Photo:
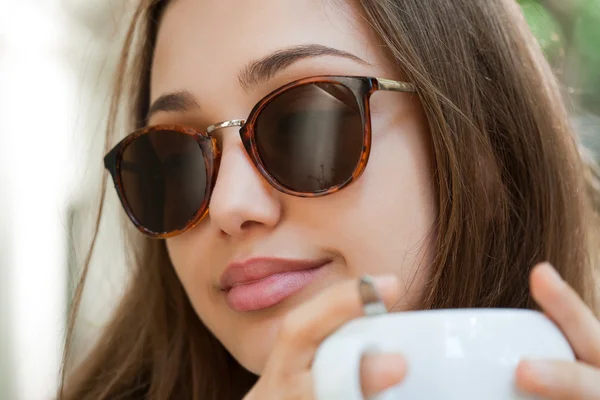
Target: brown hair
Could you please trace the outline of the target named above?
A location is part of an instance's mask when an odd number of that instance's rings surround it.
[[[590,183],[596,177],[583,161],[555,79],[514,0],[490,1],[454,0],[361,0],[361,13],[378,35],[390,58],[417,89],[429,122],[434,151],[438,209],[432,272],[425,289],[423,308],[487,307],[536,308],[528,289],[529,269],[539,261],[549,260],[592,308],[597,309],[595,268],[598,264],[598,213],[594,210],[600,203]],[[171,265],[163,242],[135,235],[127,245],[135,254],[133,278],[115,314],[90,354],[61,387],[59,399],[227,399],[242,398],[257,378],[241,367],[196,316]],[[130,99],[131,130],[144,126],[149,104],[149,75],[159,22],[167,1],[144,0],[137,9],[128,32],[119,67],[107,135],[107,146],[115,144],[117,113],[125,97]],[[88,262],[75,295],[76,306],[81,298]],[[70,322],[70,332],[77,310],[75,305]],[[65,362],[68,358],[70,338],[66,343]]]

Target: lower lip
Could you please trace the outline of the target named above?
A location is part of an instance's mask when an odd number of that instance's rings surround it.
[[[299,291],[313,281],[319,272],[324,266],[306,270],[286,272],[275,274],[260,280],[232,287],[226,294],[226,301],[230,308],[236,311],[242,312],[255,311],[271,307],[281,302]]]

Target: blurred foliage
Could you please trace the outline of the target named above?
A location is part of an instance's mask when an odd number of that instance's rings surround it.
[[[567,87],[574,99],[583,110],[596,114],[600,114],[600,0],[519,0],[525,17],[544,52],[559,77]]]
[[[582,79],[584,102],[593,107],[596,113],[600,113],[600,1],[596,0],[587,0],[575,24],[573,34],[573,41],[578,52],[580,63],[580,71]]]
[[[561,82],[565,91],[572,101],[573,124],[583,145],[592,151],[596,158],[600,163],[600,0],[518,0],[525,17],[547,58]]]
[[[547,57],[552,61],[559,60],[565,47],[565,36],[561,26],[558,22],[548,10],[536,0],[524,0],[520,2],[525,17]]]

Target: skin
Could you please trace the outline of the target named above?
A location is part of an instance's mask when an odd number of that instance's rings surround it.
[[[241,364],[253,372],[261,374],[272,349],[283,317],[291,310],[332,284],[365,274],[397,273],[405,294],[397,298],[397,309],[407,309],[416,304],[423,273],[417,276],[416,271],[428,251],[423,244],[435,216],[433,196],[429,132],[417,97],[402,93],[376,92],[373,96],[373,146],[368,166],[360,179],[336,194],[314,199],[293,197],[276,191],[260,176],[243,147],[236,127],[215,132],[223,153],[218,177],[211,201],[209,215],[191,231],[167,241],[168,250],[175,269],[201,319]],[[401,78],[377,50],[369,31],[360,25],[350,8],[324,4],[318,0],[303,0],[292,3],[277,1],[242,2],[178,0],[167,11],[159,33],[151,87],[152,102],[162,95],[184,89],[193,94],[201,108],[188,113],[160,112],[149,122],[186,124],[200,129],[223,120],[245,118],[254,104],[271,91],[293,80],[316,75],[333,74]],[[297,259],[333,259],[325,276],[274,308],[248,313],[234,312],[225,302],[225,297],[218,287],[219,278],[230,262],[254,256],[272,256]],[[238,84],[237,75],[248,63],[276,50],[306,43],[321,44],[351,53],[365,60],[367,64],[341,57],[314,57],[297,62],[268,81],[247,92]],[[224,30],[222,15],[228,15],[228,21]],[[410,290],[407,285],[416,276]],[[252,26],[265,26],[260,31]]]
[[[208,217],[191,230],[166,242],[172,263],[200,319],[243,366],[261,377],[246,399],[313,398],[310,365],[316,349],[322,340],[347,321],[362,315],[355,278],[367,273],[378,277],[378,287],[387,306],[397,311],[417,308],[431,257],[430,234],[436,213],[432,180],[432,155],[427,123],[417,97],[398,93],[376,93],[372,99],[373,148],[367,169],[360,179],[336,194],[314,199],[291,197],[274,190],[258,173],[244,150],[236,127],[216,132],[223,155]],[[377,40],[349,5],[313,0],[236,2],[221,0],[177,0],[170,5],[160,28],[151,79],[151,102],[166,94],[187,89],[201,108],[188,111],[158,112],[151,117],[150,124],[184,124],[200,130],[223,120],[245,118],[254,104],[272,90],[295,79],[324,74],[372,76],[403,80],[377,47]],[[531,285],[534,297],[563,330],[580,358],[580,363],[522,363],[517,372],[517,382],[523,390],[553,399],[584,399],[600,396],[597,383],[600,379],[600,324],[567,285],[547,266],[534,269]],[[322,277],[275,307],[253,312],[237,312],[228,307],[218,280],[230,262],[258,256],[300,259],[333,259]],[[243,88],[235,77],[249,63],[277,50],[303,44],[320,44],[352,53],[366,62],[331,56],[310,57],[294,64],[251,89]],[[369,396],[401,380],[407,368],[399,354],[365,357],[360,375],[364,393]],[[536,372],[535,366],[547,366],[545,376]]]
[[[600,322],[572,288],[564,281],[550,264],[544,263],[533,269],[530,279],[530,284],[533,297],[545,313],[556,323],[568,340],[577,357],[578,362],[562,362],[550,360],[526,360],[519,365],[516,375],[517,384],[524,392],[536,395],[546,399],[557,400],[591,400],[600,398]]]

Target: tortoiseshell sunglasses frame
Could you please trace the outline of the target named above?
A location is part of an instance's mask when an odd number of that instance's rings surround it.
[[[327,75],[305,78],[291,82],[273,91],[259,101],[252,109],[247,120],[239,119],[225,121],[209,126],[204,134],[192,128],[176,125],[157,125],[145,127],[132,133],[119,142],[104,158],[104,165],[111,175],[119,198],[126,213],[137,229],[148,236],[161,239],[173,237],[193,228],[208,212],[209,201],[215,184],[220,162],[220,152],[215,138],[210,135],[213,131],[227,127],[240,126],[239,133],[246,151],[256,168],[267,182],[276,189],[283,193],[299,197],[318,197],[334,193],[342,189],[360,177],[364,171],[369,158],[371,147],[371,135],[370,96],[376,91],[380,90],[413,93],[417,91],[415,86],[410,83],[380,78],[353,76],[335,76]],[[277,181],[269,172],[261,159],[255,139],[255,124],[263,109],[281,94],[300,86],[316,83],[338,84],[350,89],[356,100],[360,110],[363,127],[363,145],[359,162],[351,176],[342,183],[318,192],[298,192]],[[126,198],[121,178],[121,164],[124,151],[130,143],[141,136],[158,131],[174,131],[188,135],[194,138],[201,148],[204,155],[207,174],[207,188],[205,197],[199,209],[182,229],[167,232],[154,232],[147,229],[136,218]]]

